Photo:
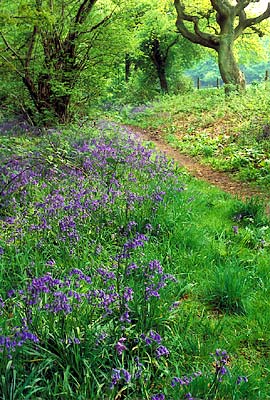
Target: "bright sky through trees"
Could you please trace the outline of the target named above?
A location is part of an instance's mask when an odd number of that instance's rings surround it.
[[[250,6],[250,8],[252,8],[256,13],[259,12],[264,12],[266,10],[268,2],[270,2],[270,0],[261,0],[257,3],[255,3]]]

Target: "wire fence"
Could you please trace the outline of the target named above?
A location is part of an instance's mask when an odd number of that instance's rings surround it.
[[[218,88],[222,87],[224,84],[224,83],[222,79],[218,77],[214,80],[214,79],[210,81],[209,80],[207,81],[204,80],[199,77],[198,77],[194,79],[194,85],[195,85],[197,89],[208,88],[214,88],[212,87]],[[266,70],[263,78],[262,81],[269,81],[270,79],[270,75],[269,70]],[[258,82],[257,80],[256,82]],[[252,83],[251,81],[250,83]]]

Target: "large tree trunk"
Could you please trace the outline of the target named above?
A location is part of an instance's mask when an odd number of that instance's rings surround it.
[[[233,50],[234,41],[233,37],[231,40],[232,35],[228,34],[221,37],[218,49],[217,48],[218,56],[218,63],[221,76],[227,88],[226,92],[233,90],[239,90],[237,91],[245,90],[245,78],[243,72],[241,71],[235,58]]]

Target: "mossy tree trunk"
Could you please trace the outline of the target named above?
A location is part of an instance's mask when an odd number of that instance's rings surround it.
[[[238,90],[241,91],[245,89],[245,78],[243,73],[240,69],[234,55],[233,48],[233,42],[228,37],[220,41],[219,49],[217,50],[218,54],[218,63],[221,77],[223,81],[227,87],[227,91],[230,92],[230,88],[234,87]]]

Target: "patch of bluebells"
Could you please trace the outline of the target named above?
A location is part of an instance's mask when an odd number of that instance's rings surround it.
[[[150,346],[153,348],[154,345],[155,350],[154,352],[156,359],[160,359],[162,357],[168,357],[170,353],[168,349],[163,345],[161,344],[162,340],[161,336],[156,331],[152,330],[150,330],[148,334],[149,335],[141,334],[140,337],[142,341],[146,346]]]
[[[159,393],[152,395],[151,400],[156,400],[168,398],[169,399],[175,398],[175,395],[171,397],[170,393],[173,395],[177,389],[177,396],[181,395],[180,388],[183,397],[177,398],[185,400],[194,400],[198,398],[202,399],[204,395],[210,398],[209,395],[210,394],[216,398],[219,391],[219,386],[222,384],[224,375],[229,375],[229,362],[230,358],[228,354],[225,350],[216,349],[215,353],[210,355],[214,358],[214,365],[215,369],[214,374],[214,378],[212,382],[208,382],[203,395],[199,384],[200,390],[199,397],[194,396],[191,392],[185,393],[187,386],[191,385],[195,380],[201,377],[207,378],[211,380],[213,372],[211,370],[211,375],[205,372],[204,374],[200,371],[198,371],[188,375],[184,375],[180,377],[173,377],[171,381],[171,387],[173,390],[173,392],[167,390],[168,394],[168,397],[163,393]],[[249,379],[245,376],[238,376],[235,383],[237,386],[243,383],[247,383]],[[149,334],[146,338],[145,334],[143,337],[147,343],[152,342],[149,339]]]
[[[126,268],[126,276],[131,277],[140,281],[141,286],[144,291],[144,297],[146,301],[151,301],[152,298],[160,298],[160,291],[164,289],[168,284],[170,282],[177,283],[177,279],[173,275],[164,273],[162,266],[158,260],[151,260],[148,264],[144,265],[140,265],[133,263],[129,264]]]
[[[143,325],[141,313],[151,308],[167,285],[177,281],[173,276],[165,273],[159,261],[136,262],[131,258],[135,252],[141,250],[149,240],[147,233],[154,231],[150,221],[141,230],[137,221],[138,206],[146,222],[151,220],[155,212],[165,200],[167,188],[177,189],[179,178],[173,173],[173,165],[169,165],[165,156],[146,148],[131,135],[116,135],[110,137],[103,135],[69,144],[66,160],[52,153],[53,160],[46,159],[42,153],[23,157],[14,157],[0,168],[0,188],[2,195],[1,205],[6,213],[1,222],[6,232],[12,232],[12,238],[28,236],[37,239],[38,251],[44,246],[49,247],[51,242],[69,249],[69,254],[77,254],[75,250],[92,245],[94,254],[102,256],[102,252],[105,247],[102,238],[107,227],[113,232],[117,256],[111,255],[112,265],[94,265],[87,270],[75,268],[61,272],[52,255],[43,263],[47,271],[39,276],[29,275],[26,283],[20,287],[11,288],[6,295],[0,298],[0,312],[5,319],[11,313],[13,317],[5,324],[0,337],[0,350],[8,356],[21,351],[25,345],[35,348],[39,344],[46,347],[48,331],[56,332],[61,344],[72,350],[75,345],[82,351],[88,347],[84,344],[90,340],[86,333],[89,327],[97,328],[93,337],[93,347],[98,354],[105,354],[102,350],[106,345],[112,359],[118,363],[112,371],[110,389],[120,388],[134,380],[144,379],[144,373],[149,367],[145,360],[145,354],[155,356],[155,363],[161,363],[170,356],[170,351],[164,345],[158,332],[151,330],[138,341],[137,322]],[[78,328],[79,335],[66,331],[71,325]],[[135,339],[142,348],[133,352]],[[107,363],[107,371],[111,371],[112,363],[111,359]],[[133,368],[129,369],[126,359],[132,360]],[[14,232],[19,223],[21,231]],[[153,182],[158,179],[160,183],[158,187]],[[119,220],[124,228],[119,230]],[[140,311],[137,306],[140,301],[142,305]]]
[[[135,280],[131,273],[134,269],[128,273],[118,265],[119,272],[103,267],[93,270],[90,275],[77,268],[73,268],[61,278],[55,277],[52,271],[41,276],[30,279],[25,288],[19,289],[11,289],[6,293],[9,300],[9,307],[13,307],[14,313],[20,310],[19,314],[23,316],[28,322],[30,332],[32,324],[38,318],[47,319],[50,313],[56,319],[62,316],[66,318],[71,315],[77,319],[81,311],[89,313],[93,317],[88,323],[94,322],[96,318],[103,318],[105,327],[111,319],[118,322],[122,329],[133,321],[139,320],[140,316],[136,314],[138,309],[132,305],[141,300],[141,295],[147,293],[147,288],[157,277],[157,281],[153,284],[158,291],[166,286],[167,275],[163,273],[163,269],[157,260],[152,260],[145,266],[140,266],[139,280]],[[169,355],[169,350],[161,344],[162,339],[157,332],[152,329],[144,339],[145,343],[156,343],[155,354],[157,359]],[[123,335],[114,347],[120,356],[127,348],[125,344],[126,339]],[[145,296],[146,306],[151,303],[151,296]],[[1,312],[5,307],[5,302],[1,298]],[[49,266],[54,265],[53,260],[49,260]],[[128,286],[130,280],[134,287]],[[102,342],[101,338],[97,340]]]
[[[49,235],[55,230],[53,237],[57,235],[59,240],[76,243],[82,240],[84,228],[87,224],[97,224],[97,219],[100,215],[107,216],[108,222],[112,220],[112,207],[125,210],[128,215],[139,207],[144,205],[150,214],[154,208],[164,201],[165,191],[161,188],[151,187],[151,181],[157,178],[161,183],[165,181],[167,187],[170,181],[173,189],[179,179],[173,172],[173,166],[169,165],[165,156],[156,154],[153,150],[146,149],[135,137],[124,132],[120,136],[117,131],[112,137],[102,134],[91,139],[68,144],[64,143],[68,150],[66,157],[68,161],[62,160],[58,153],[54,154],[54,146],[51,147],[51,162],[42,149],[37,153],[26,154],[25,157],[15,156],[3,163],[0,169],[0,189],[3,201],[1,205],[5,208],[10,206],[9,210],[14,210],[14,215],[8,215],[3,220],[4,228],[10,229],[10,222],[24,205],[24,215],[19,219],[24,228],[19,234],[24,235],[28,232],[38,232]],[[127,243],[124,255],[128,252],[130,246],[138,246],[143,237],[138,237],[131,243]],[[127,231],[134,230],[135,221],[131,220],[127,226]],[[33,194],[38,191],[38,202]],[[139,173],[139,181],[135,178]],[[32,211],[29,215],[28,209]]]
[[[154,395],[151,397],[151,400],[165,400],[165,395],[163,393],[159,393]]]
[[[21,348],[24,344],[29,344],[27,343],[31,342],[35,344],[39,342],[39,339],[36,334],[33,333],[29,331],[28,327],[24,325],[24,323],[23,322],[21,327],[16,327],[12,328],[10,334],[8,335],[0,335],[0,353],[7,353],[8,358],[11,358],[13,353],[15,352],[17,348]]]
[[[185,376],[187,375],[180,377],[174,377],[171,382],[171,386],[174,387],[175,387],[178,385],[182,386],[186,386],[188,385],[195,379],[202,375],[202,373],[203,372],[199,371],[192,374],[193,375]]]
[[[126,369],[122,368],[123,369],[113,369],[111,378],[110,389],[112,389],[117,385],[120,383],[129,383],[131,379],[131,375]]]

